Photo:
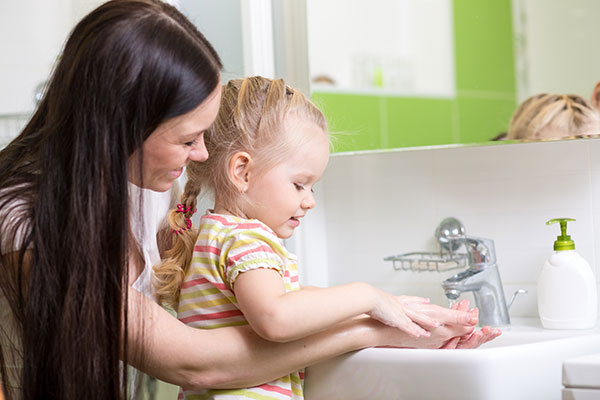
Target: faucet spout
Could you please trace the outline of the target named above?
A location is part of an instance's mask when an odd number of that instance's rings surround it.
[[[448,299],[452,300],[456,300],[461,293],[468,292],[472,292],[475,299],[476,306],[480,309],[479,318],[481,325],[500,326],[510,325],[510,319],[497,265],[494,264],[479,268],[471,267],[464,271],[449,278],[442,283],[442,286]]]
[[[472,292],[480,312],[479,317],[480,325],[501,326],[510,325],[510,319],[498,268],[496,261],[494,242],[490,239],[465,236],[454,239],[463,243],[467,251],[469,259],[469,268],[445,280],[442,284],[446,297],[450,300],[456,300],[461,293]]]
[[[497,263],[494,241],[490,239],[466,235],[464,225],[455,218],[450,217],[443,220],[437,228],[435,234],[442,254],[453,254],[460,249],[465,249],[468,257],[469,268],[443,281],[442,286],[446,296],[450,303],[454,302],[463,292],[472,292],[475,299],[476,305],[479,309],[479,319],[480,325],[500,326],[510,325],[510,320],[507,305]],[[516,294],[527,292],[523,290],[519,290]]]

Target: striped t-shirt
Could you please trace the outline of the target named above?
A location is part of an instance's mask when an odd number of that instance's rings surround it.
[[[281,241],[271,229],[258,220],[249,220],[228,215],[209,213],[201,218],[199,232],[190,266],[182,285],[177,312],[178,319],[190,326],[205,329],[248,324],[238,305],[233,289],[235,280],[240,273],[259,268],[267,268],[275,270],[281,274],[286,291],[300,290],[296,257],[287,251]],[[303,399],[303,371],[299,371],[273,381],[256,387],[230,390],[213,389],[196,391],[184,389],[183,394],[187,400],[204,399],[233,399],[246,398],[262,400],[281,399]]]

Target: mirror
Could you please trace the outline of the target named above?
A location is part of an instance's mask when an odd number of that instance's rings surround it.
[[[595,83],[600,80],[600,54],[593,49],[600,2],[593,0],[372,0],[368,2],[357,0],[296,0],[294,10],[280,11],[286,0],[272,0],[274,27],[296,25],[300,41],[289,44],[276,29],[273,40],[276,50],[300,53],[295,59],[286,53],[286,68],[303,76],[296,79],[276,65],[276,74],[306,90],[303,80],[309,75],[313,100],[326,112],[332,132],[336,132],[335,151],[366,150],[448,144],[489,144],[491,138],[506,130],[510,116],[520,101],[535,93],[574,93],[588,99]],[[78,20],[103,0],[24,0],[3,2],[0,11],[0,48],[2,55],[0,70],[0,147],[18,132],[35,106],[34,97],[37,88],[47,77],[69,31]],[[168,0],[182,9],[216,47],[225,64],[224,80],[244,74],[244,14],[252,4],[237,0]],[[299,50],[302,46],[308,47],[308,58]]]
[[[596,17],[600,11],[600,3],[595,0],[500,0],[490,1],[466,0],[370,0],[348,0],[341,5],[337,0],[307,0],[308,55],[312,98],[326,113],[333,132],[340,132],[336,139],[336,151],[348,151],[449,144],[485,143],[507,129],[511,115],[519,103],[531,95],[541,93],[577,94],[589,100],[594,85],[600,80],[600,53],[594,51],[598,28]]]

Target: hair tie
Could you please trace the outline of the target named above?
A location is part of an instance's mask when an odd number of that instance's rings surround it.
[[[187,206],[187,207],[183,204],[177,204],[177,209],[174,211],[184,213],[190,213],[190,217],[191,216],[198,210],[194,209],[192,210],[191,206]],[[174,229],[171,231],[175,234],[182,234],[184,230],[185,231],[189,230],[192,228],[193,224],[190,218],[186,216],[184,220],[185,220],[186,228],[181,228],[178,230]]]
[[[189,218],[185,218],[186,228],[179,228],[178,230],[174,229],[171,231],[176,234],[180,234],[184,231],[190,230],[192,227],[192,222]]]
[[[198,210],[194,209],[192,210],[191,206],[187,206],[187,207],[183,204],[177,204],[177,208],[176,212],[181,212],[186,213],[190,212],[190,216],[191,216]]]

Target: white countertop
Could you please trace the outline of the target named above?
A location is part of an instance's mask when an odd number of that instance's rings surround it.
[[[600,353],[598,353],[572,358],[564,361],[563,365],[562,376],[563,385],[567,387],[582,388],[600,388]]]

